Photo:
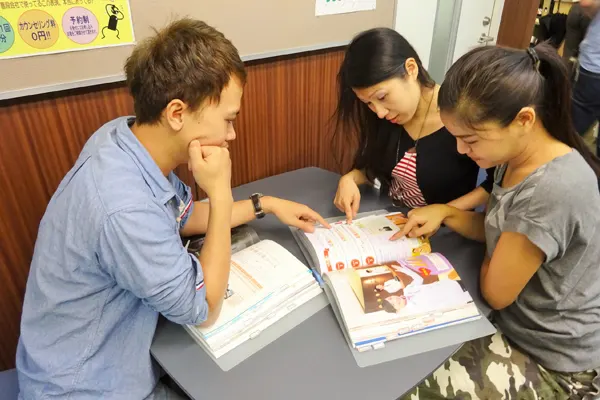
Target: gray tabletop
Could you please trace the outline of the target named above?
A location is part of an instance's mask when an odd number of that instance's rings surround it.
[[[374,398],[386,400],[396,399],[416,385],[444,362],[459,346],[454,346],[365,368],[357,367],[331,308],[328,306],[300,325],[227,372],[223,372],[181,327],[163,319],[159,323],[151,349],[151,353],[168,374],[194,399],[317,399],[355,399]],[[255,191],[307,204],[325,217],[338,216],[339,212],[332,204],[339,175],[316,168],[305,168],[238,187],[234,191],[235,199],[245,199]],[[442,228],[432,239],[433,250],[444,254],[455,267],[482,312],[488,316],[490,308],[482,301],[478,287],[479,271],[484,252],[483,246],[467,240]],[[272,239],[283,245],[299,259],[307,263],[289,229],[279,223],[274,216],[251,223],[262,239]],[[361,212],[390,207],[389,201],[383,199],[372,189],[367,189],[362,193]]]

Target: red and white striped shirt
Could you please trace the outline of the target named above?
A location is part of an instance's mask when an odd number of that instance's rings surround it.
[[[390,194],[393,199],[402,201],[407,207],[414,208],[423,207],[427,205],[417,182],[416,173],[416,153],[406,152],[392,171],[392,180],[390,188]]]

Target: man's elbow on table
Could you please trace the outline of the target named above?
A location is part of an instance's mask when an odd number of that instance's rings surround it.
[[[224,294],[219,290],[215,289],[211,290],[208,286],[205,293],[206,317],[196,325],[204,328],[210,326],[214,324],[218,318],[222,309],[224,298]]]
[[[189,288],[185,285],[186,289],[184,291],[180,290],[185,286],[179,286],[177,290],[179,294],[169,296],[170,302],[162,302],[158,307],[154,304],[156,309],[165,317],[169,320],[180,325],[198,325],[203,323],[209,319],[210,315],[210,305],[207,300],[205,288],[199,288],[193,287]],[[164,292],[159,294],[164,296]]]
[[[207,300],[207,318],[196,326],[204,328],[212,326],[217,320],[220,314],[222,307],[222,300],[217,304],[211,305],[212,303]]]

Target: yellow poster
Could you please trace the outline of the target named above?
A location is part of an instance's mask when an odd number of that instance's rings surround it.
[[[0,59],[20,57],[130,44],[134,42],[134,37],[129,0],[20,0],[18,1],[0,1]]]

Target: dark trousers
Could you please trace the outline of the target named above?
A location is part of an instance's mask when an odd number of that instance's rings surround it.
[[[584,135],[596,121],[600,120],[600,74],[595,73],[588,71],[579,66],[579,71],[577,79],[574,85],[572,100],[572,112],[575,128],[580,135]],[[597,155],[600,155],[600,140],[597,140]]]

